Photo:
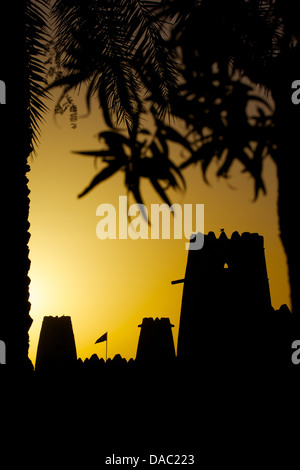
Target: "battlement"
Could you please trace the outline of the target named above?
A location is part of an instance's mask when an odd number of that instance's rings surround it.
[[[212,272],[216,273],[218,270],[223,268],[225,264],[229,267],[234,268],[235,273],[240,276],[242,273],[247,278],[253,275],[265,275],[266,269],[264,255],[264,238],[260,234],[245,232],[240,235],[237,231],[233,232],[229,239],[222,228],[219,238],[213,231],[204,236],[204,247],[200,250],[190,250],[187,263],[186,278],[190,271],[201,273],[204,268],[207,273]]]
[[[228,237],[223,228],[218,238],[215,233],[211,231],[204,235],[204,243],[208,243],[210,244],[214,243],[218,244],[223,243],[221,244],[228,243],[240,243],[252,245],[255,244],[263,244],[263,237],[257,233],[244,232],[240,235],[239,232],[235,231],[232,233],[231,237]],[[195,233],[191,237],[192,244],[195,237]]]
[[[175,326],[170,323],[170,319],[166,317],[158,318],[157,316],[155,319],[152,317],[144,317],[142,322],[143,323],[137,326],[140,327],[150,327],[154,326],[158,327],[159,325],[160,329],[162,326],[169,328],[169,326],[173,327]]]

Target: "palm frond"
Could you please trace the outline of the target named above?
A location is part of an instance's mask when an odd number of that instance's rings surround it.
[[[157,193],[166,204],[171,205],[170,200],[166,192],[169,187],[176,189],[185,189],[185,181],[180,169],[172,161],[169,156],[169,149],[167,141],[170,136],[161,133],[162,127],[161,125],[152,136],[148,129],[143,129],[132,135],[127,137],[116,131],[103,131],[98,134],[100,142],[104,141],[106,148],[90,151],[75,151],[72,153],[93,157],[107,163],[107,166],[96,175],[91,182],[79,195],[80,198],[87,194],[92,189],[120,170],[125,171],[125,183],[129,192],[133,195],[138,204],[143,204],[140,188],[142,178],[148,179]],[[146,134],[152,137],[150,143],[140,141],[140,135]],[[178,135],[170,133],[173,139]],[[136,119],[136,124],[138,127],[138,119]],[[166,183],[164,188],[161,183]],[[136,139],[132,139],[135,134]]]
[[[122,165],[123,164],[116,160],[110,162],[107,166],[96,175],[90,183],[78,196],[78,198],[80,198],[87,194],[89,192],[97,185],[103,181],[107,179],[117,172],[122,166]]]
[[[30,147],[33,151],[37,145],[39,140],[40,126],[44,113],[47,109],[45,101],[48,96],[46,89],[46,70],[44,63],[47,41],[49,37],[47,14],[49,7],[49,0],[31,0],[26,2],[25,11],[25,72],[25,101],[27,108],[27,125],[30,136]]]
[[[176,83],[176,68],[172,57],[162,36],[161,23],[152,12],[155,8],[155,2],[136,0],[95,0],[88,2],[83,2],[79,0],[55,0],[52,10],[52,15],[55,28],[55,43],[56,53],[61,57],[62,77],[50,86],[61,86],[73,88],[85,82],[88,86],[87,98],[88,106],[93,96],[97,96],[107,124],[110,128],[124,120],[129,128],[132,124],[134,116],[141,107],[143,96],[142,87],[146,85],[155,98],[161,113],[166,109],[169,90]]]

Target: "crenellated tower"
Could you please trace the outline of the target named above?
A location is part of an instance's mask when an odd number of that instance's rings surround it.
[[[230,356],[232,362],[238,354],[238,349],[243,349],[245,344],[252,343],[263,327],[262,323],[268,317],[272,310],[264,249],[264,238],[256,233],[242,233],[234,232],[229,239],[223,229],[218,239],[213,231],[204,236],[204,245],[201,250],[189,251],[184,283],[178,341],[178,358],[189,361],[200,358],[204,355],[215,355],[223,360]]]

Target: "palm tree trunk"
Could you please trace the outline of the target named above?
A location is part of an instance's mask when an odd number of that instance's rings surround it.
[[[299,186],[299,178],[297,166],[297,155],[300,159],[300,145],[295,138],[296,128],[292,119],[293,113],[287,118],[287,122],[282,126],[281,137],[285,129],[285,137],[279,145],[278,179],[279,184],[278,207],[280,234],[287,258],[288,266],[292,312],[300,316],[300,300],[299,277],[299,263],[300,259],[299,254],[299,224],[298,220],[299,208],[298,204],[299,198],[298,190]],[[298,139],[300,130],[298,127]]]
[[[1,186],[2,206],[1,210],[2,246],[1,267],[2,274],[0,283],[2,303],[0,311],[0,339],[6,344],[6,365],[11,371],[22,370],[32,367],[28,357],[28,349],[29,345],[28,332],[32,321],[30,317],[29,288],[30,281],[28,275],[30,265],[28,244],[29,238],[29,190],[27,185],[28,181],[26,174],[29,170],[27,160],[30,153],[30,132],[27,121],[28,104],[26,94],[26,84],[24,80],[25,51],[24,28],[24,10],[25,2],[20,2],[17,7],[13,2],[4,2],[1,13],[3,20],[15,27],[2,29],[0,34],[1,54],[1,79],[6,83],[6,104],[1,106],[1,139],[0,143],[1,163]]]
[[[296,51],[286,54],[286,59],[278,64],[277,70],[273,74],[273,83],[271,89],[275,102],[276,108],[275,117],[277,126],[278,150],[278,180],[279,184],[278,205],[279,222],[280,234],[287,258],[291,294],[292,312],[295,316],[300,317],[299,261],[300,263],[299,223],[298,219],[299,209],[299,187],[300,183],[299,176],[300,146],[300,105],[294,105],[291,100],[292,90],[291,85],[294,80],[300,79],[300,72],[297,68]]]

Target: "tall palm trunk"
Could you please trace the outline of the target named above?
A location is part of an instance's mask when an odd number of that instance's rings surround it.
[[[278,207],[280,234],[287,258],[291,295],[292,311],[295,316],[300,317],[300,298],[299,265],[300,260],[299,227],[298,215],[299,213],[299,182],[300,140],[300,105],[296,105],[292,103],[291,96],[293,91],[291,87],[293,81],[300,78],[300,73],[297,57],[297,50],[286,53],[276,66],[271,79],[271,89],[275,102],[276,108],[275,117],[277,126],[278,138],[278,184],[279,182]]]
[[[6,348],[6,363],[10,370],[19,370],[29,367],[28,350],[29,345],[28,332],[32,321],[30,317],[29,288],[30,281],[28,275],[30,265],[28,244],[29,238],[29,190],[27,185],[28,181],[26,174],[29,169],[27,162],[30,151],[30,132],[27,118],[28,112],[28,93],[26,93],[26,77],[24,81],[25,59],[24,16],[25,1],[16,6],[13,2],[5,2],[2,6],[1,14],[3,19],[15,26],[10,28],[2,28],[0,35],[1,53],[1,74],[0,79],[4,81],[6,86],[6,104],[0,106],[1,120],[1,136],[0,147],[1,169],[1,194],[2,198],[1,213],[1,235],[2,245],[1,268],[2,275],[0,281],[2,301],[0,311],[0,340],[4,341]]]

